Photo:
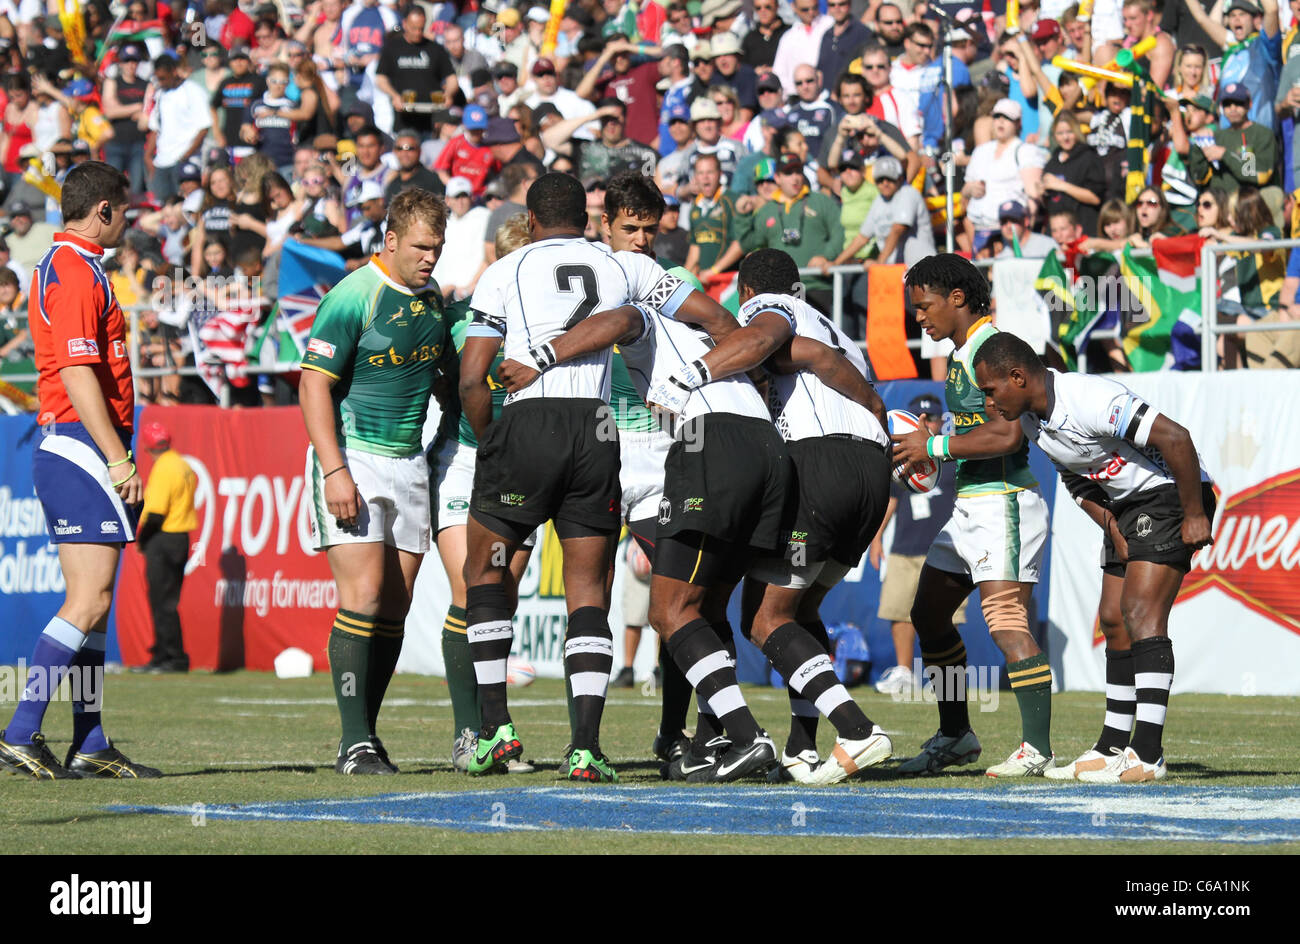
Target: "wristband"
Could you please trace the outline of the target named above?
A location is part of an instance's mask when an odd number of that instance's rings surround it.
[[[347,468],[347,465],[342,465],[323,475],[322,480],[327,478],[334,474]]]
[[[951,461],[952,457],[949,452],[949,441],[951,437],[947,436],[932,436],[927,439],[926,448],[928,457]]]
[[[111,486],[115,489],[123,485],[136,475],[136,467],[132,464],[130,473],[123,479],[117,482],[110,481]]]
[[[529,349],[528,354],[533,360],[539,372],[543,372],[556,363],[556,356],[553,346],[548,342]]]
[[[107,467],[111,469],[129,462],[132,460],[132,453],[129,449],[126,455],[122,460],[107,463]]]
[[[711,374],[701,358],[692,363],[679,367],[669,378],[670,382],[684,390],[694,390],[710,382]]]

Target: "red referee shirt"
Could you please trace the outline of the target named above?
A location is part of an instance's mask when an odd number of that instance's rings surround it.
[[[134,390],[127,345],[125,318],[100,263],[103,249],[71,233],[56,233],[54,243],[34,269],[29,299],[29,320],[39,378],[40,423],[81,421],[71,403],[59,373],[60,368],[76,365],[92,366],[115,426],[130,430],[133,426]]]

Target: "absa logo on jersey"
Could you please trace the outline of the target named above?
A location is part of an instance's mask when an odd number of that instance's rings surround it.
[[[1215,586],[1256,612],[1271,619],[1292,632],[1300,634],[1300,597],[1295,591],[1300,563],[1300,467],[1273,477],[1234,496],[1221,505],[1213,532],[1215,543],[1194,553],[1191,569],[1176,600],[1183,601]]]

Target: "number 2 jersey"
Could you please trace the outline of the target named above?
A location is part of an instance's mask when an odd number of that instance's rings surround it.
[[[786,442],[831,435],[851,435],[886,446],[890,441],[876,418],[867,409],[827,386],[809,371],[803,370],[790,374],[772,374],[767,387],[772,419]],[[867,365],[857,345],[824,316],[806,303],[789,295],[767,293],[754,296],[739,309],[739,322],[744,327],[763,312],[773,312],[789,322],[795,335],[817,341],[841,352],[865,378],[870,379]]]
[[[481,276],[471,302],[476,318],[467,335],[504,337],[505,358],[532,364],[527,351],[562,334],[595,313],[638,301],[672,316],[693,287],[667,272],[648,256],[625,251],[615,252],[603,244],[587,242],[582,236],[548,238],[522,247],[492,264]],[[506,403],[535,398],[599,399],[611,402],[612,351],[608,349],[554,365],[528,387],[507,396]]]
[[[442,295],[435,283],[416,293],[394,281],[374,256],[367,264],[351,273],[326,294],[318,308],[302,364],[304,369],[317,370],[336,379],[332,393],[336,423],[347,447],[381,455],[404,457],[422,452],[422,433],[434,380],[440,368],[446,367],[452,341],[444,317]]]
[[[1111,503],[1123,501],[1144,492],[1175,483],[1162,454],[1147,442],[1158,411],[1119,382],[1103,377],[1070,373],[1065,375],[1049,369],[1046,376],[1048,415],[1046,420],[1027,410],[1020,418],[1021,427],[1062,473],[1068,487],[1075,484],[1071,475],[1098,485]],[[1202,483],[1211,480],[1203,465],[1199,468]]]

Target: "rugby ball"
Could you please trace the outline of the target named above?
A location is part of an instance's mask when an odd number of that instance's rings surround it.
[[[893,467],[892,476],[895,482],[915,493],[925,493],[934,488],[938,481],[940,472],[938,460],[928,459],[908,475],[904,474],[905,463],[898,463]],[[890,410],[887,415],[890,435],[904,435],[921,427],[921,422],[917,416],[905,410]]]
[[[523,687],[532,683],[536,677],[536,671],[532,663],[525,659],[511,655],[507,659],[506,681],[509,686],[516,687]]]

